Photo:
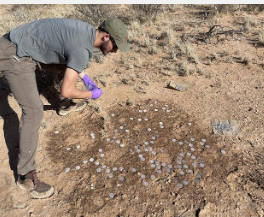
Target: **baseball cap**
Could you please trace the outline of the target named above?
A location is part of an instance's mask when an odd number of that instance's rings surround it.
[[[105,31],[110,34],[110,35],[114,40],[118,48],[123,52],[127,52],[131,49],[129,49],[128,38],[128,33],[126,25],[119,19],[117,18],[107,18],[99,25],[98,29]]]

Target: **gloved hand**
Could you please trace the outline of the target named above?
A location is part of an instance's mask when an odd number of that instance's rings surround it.
[[[90,90],[88,91],[95,89],[93,88],[97,88],[98,90],[98,88],[94,82],[89,78],[87,74],[86,73],[82,79],[83,82],[87,90]]]
[[[102,94],[103,93],[101,89],[99,88],[95,88],[91,90],[92,94],[92,99],[96,99],[100,97]]]

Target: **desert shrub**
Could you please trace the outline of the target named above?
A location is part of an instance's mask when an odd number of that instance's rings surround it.
[[[264,5],[262,4],[247,4],[246,6],[245,4],[244,10],[248,11],[249,12],[260,12],[264,11]]]
[[[134,4],[133,6],[132,4],[132,9],[133,9],[137,18],[138,19],[142,22],[151,21],[156,20],[158,14],[163,11],[163,5],[159,4]]]
[[[214,5],[215,9],[218,13],[230,13],[240,10],[240,5],[236,4],[216,4],[218,5]]]
[[[105,18],[114,16],[115,17],[116,17],[118,5],[114,5],[98,4],[76,4],[75,7],[77,19],[87,22],[95,26],[98,26]]]

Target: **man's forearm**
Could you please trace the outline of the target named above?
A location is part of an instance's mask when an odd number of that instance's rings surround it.
[[[70,90],[66,91],[61,91],[61,95],[64,97],[73,99],[77,99],[92,98],[92,94],[91,91],[84,90],[80,90],[75,88],[76,89],[73,89],[69,91]]]
[[[91,91],[84,90],[80,90],[75,87],[78,77],[81,73],[79,74],[74,70],[70,68],[67,68],[65,72],[65,73],[62,85],[61,86],[61,94],[63,97],[75,99],[86,98],[92,98],[92,94]]]

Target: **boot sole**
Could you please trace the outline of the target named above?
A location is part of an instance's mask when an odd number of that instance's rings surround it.
[[[50,190],[49,188],[49,190],[45,192],[39,193],[33,190],[28,193],[34,198],[37,199],[42,199],[50,197],[54,194],[55,191],[53,187],[52,186]]]
[[[33,189],[34,188],[32,184],[32,189],[27,189],[25,186],[25,185],[19,183],[19,181],[16,183],[19,188],[23,190],[29,191]]]

